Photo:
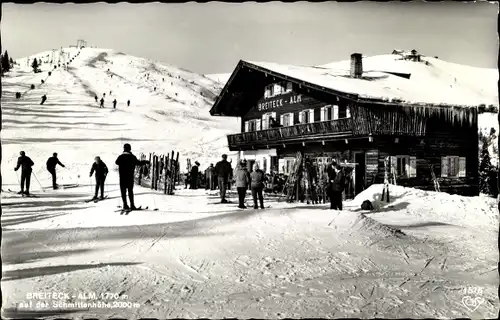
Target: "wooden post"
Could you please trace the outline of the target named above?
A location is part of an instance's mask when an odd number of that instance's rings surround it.
[[[179,152],[177,152],[176,159],[174,165],[174,169],[173,186],[173,190],[175,190],[175,186],[178,179],[178,171],[179,167],[178,163],[179,159]]]
[[[169,176],[170,180],[168,193],[170,196],[173,192],[174,177],[173,172],[173,165],[175,153],[172,149],[170,160],[169,167],[168,165],[169,171]]]
[[[151,168],[150,177],[151,189],[154,189],[154,180],[155,168],[155,164],[154,157],[156,157],[152,155],[151,158]]]
[[[165,190],[163,192],[164,194],[168,194],[168,170],[166,168],[168,167],[165,167],[165,172],[164,177],[165,175],[165,183],[164,181],[165,188],[164,186]],[[168,156],[168,153],[167,156],[165,158],[165,166],[167,165],[169,160],[170,160]]]

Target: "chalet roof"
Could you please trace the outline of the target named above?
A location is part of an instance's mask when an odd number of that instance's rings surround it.
[[[244,61],[247,63],[290,77],[326,88],[354,95],[363,100],[377,100],[412,104],[471,107],[476,107],[482,104],[498,106],[498,91],[497,87],[498,73],[494,70],[457,65],[426,56],[422,62],[407,61],[396,55],[384,55],[371,58],[363,58],[363,78],[350,78],[350,60],[315,67],[291,65],[263,62]],[[405,74],[409,75],[409,79],[403,76]]]
[[[303,66],[242,60],[238,64],[209,112],[214,115],[239,116],[251,107],[262,95],[263,86],[272,83],[272,78],[281,79],[301,84],[305,87],[335,95],[352,101],[414,107],[454,107],[460,109],[478,106],[482,104],[498,106],[498,71],[494,69],[476,68],[447,62],[439,59],[423,56],[420,62],[405,60],[401,55],[390,54],[371,57],[363,57],[363,74],[361,78],[350,77],[350,60],[341,61],[319,66]]]

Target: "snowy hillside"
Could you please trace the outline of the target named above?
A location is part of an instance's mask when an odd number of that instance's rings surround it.
[[[390,72],[411,74],[410,80],[405,81],[417,87],[420,92],[425,92],[427,96],[439,95],[447,92],[454,93],[464,99],[463,104],[472,103],[476,105],[482,103],[486,105],[491,105],[498,106],[498,70],[494,69],[480,68],[462,65],[449,62],[433,57],[422,56],[420,62],[416,62],[403,59],[402,55],[394,54],[388,54],[362,58],[363,72]],[[350,60],[330,63],[317,67],[347,72],[346,71],[350,70]],[[450,96],[449,99],[454,101],[456,100],[454,96]]]
[[[19,65],[3,79],[4,92],[2,96],[3,118],[2,138],[5,157],[4,166],[13,167],[21,148],[28,153],[37,164],[42,164],[52,152],[58,152],[62,161],[66,161],[73,177],[61,177],[74,180],[79,175],[85,176],[94,156],[98,155],[109,162],[121,149],[124,142],[131,142],[134,153],[149,152],[167,153],[172,150],[179,151],[183,165],[187,157],[201,162],[203,168],[220,159],[220,154],[228,151],[226,134],[238,131],[239,125],[236,120],[209,116],[209,111],[216,93],[218,84],[208,78],[170,66],[108,50],[84,48],[66,70],[59,68],[53,71],[53,66],[45,63],[40,67],[44,72],[34,74],[25,59],[17,59]],[[14,100],[15,91],[25,92],[32,83],[37,87],[27,92],[21,100]],[[93,96],[101,98],[105,94],[105,108],[100,110]],[[17,179],[10,170],[5,173],[5,181]],[[38,172],[41,178],[49,178],[42,165]],[[43,106],[39,105],[40,98],[45,93],[49,99]],[[117,99],[117,109],[113,110],[112,99]],[[73,57],[76,49],[65,48]],[[45,56],[45,52],[30,58]],[[52,70],[52,75],[48,77],[48,70]],[[47,82],[40,84],[43,78]],[[130,107],[125,103],[131,101]]]
[[[206,77],[211,79],[222,84],[224,86],[229,79],[231,75],[231,73],[221,73],[219,74],[209,74],[205,75]]]

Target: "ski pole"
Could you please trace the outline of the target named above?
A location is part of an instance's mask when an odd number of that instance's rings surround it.
[[[45,192],[44,188],[43,187],[37,178],[35,173],[33,172],[32,171],[33,175],[39,184],[43,192]]]
[[[92,177],[91,176],[89,178],[90,182],[91,194],[93,190],[92,183]]]

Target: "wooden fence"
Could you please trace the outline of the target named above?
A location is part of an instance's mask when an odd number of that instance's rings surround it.
[[[140,160],[146,163],[136,168],[135,180],[136,184],[156,190],[160,190],[165,194],[171,195],[174,194],[175,186],[180,180],[179,154],[177,151],[176,157],[174,150],[171,153],[166,155],[162,154],[149,153],[149,156],[141,152]]]

